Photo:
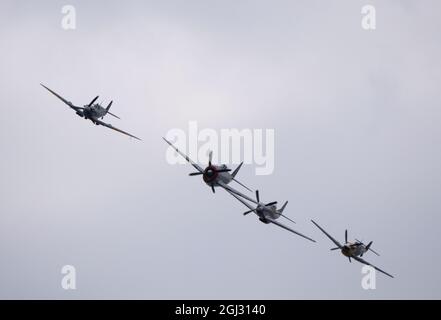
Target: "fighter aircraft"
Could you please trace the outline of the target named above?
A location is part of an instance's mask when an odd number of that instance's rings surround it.
[[[87,120],[91,120],[95,125],[101,125],[121,133],[136,139],[141,141],[141,139],[137,137],[115,127],[100,120],[106,115],[108,114],[116,118],[120,119],[119,117],[109,111],[113,101],[110,102],[106,108],[105,108],[98,103],[95,103],[99,96],[96,96],[88,105],[84,105],[84,107],[80,107],[76,106],[59,95],[55,92],[44,85],[40,84],[43,87],[58,98],[75,111],[77,115]]]
[[[382,273],[392,278],[395,278],[390,274],[373,265],[361,258],[366,251],[371,251],[377,255],[380,255],[370,248],[372,244],[372,241],[367,245],[356,239],[355,242],[348,242],[348,233],[345,229],[345,241],[344,246],[336,240],[330,235],[314,221],[310,220],[338,247],[330,249],[333,250],[341,250],[341,253],[348,258],[351,263],[351,258],[364,264],[371,266]]]
[[[255,200],[236,190],[228,185],[232,181],[234,181],[251,192],[252,190],[247,187],[236,179],[235,177],[242,166],[243,162],[230,174],[231,169],[230,169],[225,165],[216,165],[212,164],[212,152],[209,153],[209,159],[208,166],[204,169],[193,161],[185,154],[183,153],[177,148],[169,141],[167,139],[163,138],[174,150],[188,161],[197,171],[189,174],[191,176],[195,176],[202,175],[203,180],[207,185],[211,187],[213,193],[215,193],[215,187],[221,187],[252,202],[257,203]]]
[[[259,190],[256,190],[256,194],[257,206],[255,207],[252,206],[244,200],[238,195],[228,190],[225,190],[229,193],[239,201],[251,210],[244,212],[244,215],[254,212],[258,217],[260,221],[266,224],[272,223],[282,228],[313,242],[317,242],[316,241],[300,233],[281,223],[275,220],[282,216],[292,222],[296,223],[282,213],[288,203],[288,201],[285,202],[283,206],[279,209],[277,209],[277,203],[276,201],[265,204],[265,203],[260,202]]]

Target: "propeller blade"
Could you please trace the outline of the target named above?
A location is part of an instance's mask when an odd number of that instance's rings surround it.
[[[209,156],[209,166],[211,166],[212,162],[212,157],[213,153],[210,149]]]
[[[259,191],[257,189],[255,193],[256,193],[256,198],[257,202],[261,202],[260,201]]]
[[[221,170],[217,170],[215,171],[219,173],[224,172],[229,172],[232,170],[230,169],[219,169]]]
[[[333,248],[329,249],[332,251],[334,250],[341,249],[338,247]]]
[[[352,257],[348,257],[350,263],[351,261],[352,263],[351,258]]]
[[[273,201],[275,202],[271,202],[264,205],[266,206],[271,206],[277,204],[277,201]]]
[[[348,232],[346,228],[345,233],[345,243],[349,242],[348,241]]]
[[[215,189],[213,185],[210,187],[212,188],[212,192],[215,193]]]
[[[202,172],[192,172],[194,173],[190,173],[189,176],[192,176],[201,175],[204,173]]]
[[[97,96],[89,103],[88,107],[91,107],[95,101],[100,97],[98,96]]]
[[[254,212],[254,210],[250,210],[243,213],[244,216],[252,212]]]

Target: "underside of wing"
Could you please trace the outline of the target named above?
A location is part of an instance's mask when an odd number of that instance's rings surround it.
[[[352,256],[352,258],[360,262],[361,263],[368,265],[372,267],[378,271],[392,278],[395,278],[392,275],[379,268],[375,266],[363,259],[359,257]]]
[[[315,221],[311,220],[313,224],[317,226],[332,242],[340,248],[342,248],[342,245],[335,239],[322,228],[318,225]]]
[[[141,139],[129,133],[115,127],[110,124],[108,124],[97,119],[94,119],[94,121],[100,125],[104,126],[111,129],[126,135],[136,139],[138,140],[142,140]]]
[[[189,157],[174,146],[171,142],[164,138],[163,137],[164,141],[165,141],[179,154],[187,161],[197,170],[202,173],[205,171],[196,163],[197,162],[192,161]]]
[[[231,193],[241,197],[244,199],[256,204],[259,204],[256,200],[240,192],[228,185],[221,181],[218,181],[218,185],[220,186]]]
[[[49,88],[42,84],[39,84],[51,93],[62,101],[71,108],[77,111],[82,109],[84,108],[78,107],[74,105],[69,101],[68,101],[64,98]]]
[[[317,242],[316,241],[309,237],[300,233],[285,225],[273,219],[267,217],[266,220],[282,228],[291,232],[304,238],[313,242]]]

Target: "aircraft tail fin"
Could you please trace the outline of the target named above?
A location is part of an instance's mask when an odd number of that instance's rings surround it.
[[[112,100],[106,108],[106,111],[109,112],[109,110],[113,102]]]
[[[369,242],[370,243],[366,246],[366,250],[369,250],[371,245],[372,245],[373,241]]]
[[[241,162],[239,166],[234,170],[232,174],[231,174],[233,178],[236,176],[240,169],[243,164],[243,162]]]
[[[117,116],[109,111],[111,106],[112,106],[113,101],[112,100],[106,108],[106,113],[107,113],[114,117],[118,119],[119,119],[121,118]]]
[[[379,253],[378,253],[372,249],[370,248],[372,244],[373,241],[372,241],[366,246],[366,250],[370,250],[371,251],[378,256],[379,256]]]
[[[281,215],[287,205],[288,203],[288,202],[287,200],[279,210],[279,212]]]

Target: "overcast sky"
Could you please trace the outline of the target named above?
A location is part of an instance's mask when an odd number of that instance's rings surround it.
[[[349,298],[372,299],[395,298],[441,298],[441,248],[439,237],[441,222],[441,108],[440,104],[441,62],[439,1],[358,0],[324,1],[193,1],[174,1],[1,1],[0,8],[0,149],[0,298],[29,298],[244,299]],[[200,178],[187,176],[194,170],[190,165],[169,165],[165,159],[167,146],[161,138],[173,127],[187,131],[189,121],[197,121],[200,128],[275,129],[275,169],[272,175],[256,176],[254,165],[244,165],[237,178],[260,191],[263,201],[290,201],[285,213],[297,222],[294,227],[318,240],[315,245],[276,227],[260,223],[254,215],[243,216],[244,206],[221,189],[213,195]],[[394,280],[377,273],[376,290],[361,289],[361,265],[329,250],[333,245],[310,221],[311,217],[342,242],[347,227],[350,237],[374,242],[372,247],[382,255],[365,254],[364,258],[396,276]],[[104,118],[109,122],[142,138],[142,143],[79,118],[61,102],[38,85],[42,82],[79,106],[86,104],[98,94],[104,103],[114,100],[112,111],[122,119]],[[377,29],[369,31],[361,29],[361,6],[368,4],[376,5]],[[77,268],[77,290],[66,291],[61,288],[61,267],[69,264]],[[63,30],[61,7],[67,3],[76,6],[77,30]]]

